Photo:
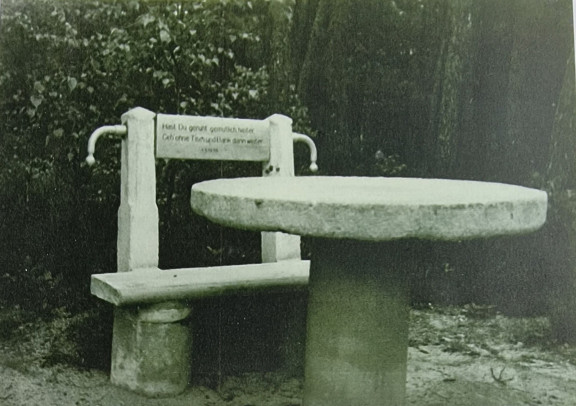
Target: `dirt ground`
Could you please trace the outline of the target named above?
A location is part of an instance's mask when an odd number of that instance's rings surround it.
[[[571,406],[576,404],[576,348],[551,343],[547,338],[549,326],[544,318],[507,318],[489,308],[468,306],[461,308],[449,308],[412,310],[407,387],[407,404],[411,406],[451,406],[532,405]],[[46,336],[59,330],[59,325],[66,325],[65,320],[56,320],[50,322],[32,321],[14,327],[18,334],[0,334],[0,406],[67,406],[71,405],[100,406],[290,406],[301,405],[302,379],[288,377],[279,372],[269,373],[249,373],[238,376],[225,377],[217,388],[193,386],[180,396],[169,399],[147,399],[110,385],[106,371],[80,370],[65,364],[47,365],[44,361],[52,343]]]

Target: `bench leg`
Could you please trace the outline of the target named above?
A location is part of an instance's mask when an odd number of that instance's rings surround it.
[[[150,397],[174,396],[184,391],[190,380],[190,363],[191,333],[189,327],[184,322],[191,312],[191,308],[183,303],[175,302],[168,302],[146,306],[140,306],[120,307],[116,308],[113,332],[111,377],[112,383]]]

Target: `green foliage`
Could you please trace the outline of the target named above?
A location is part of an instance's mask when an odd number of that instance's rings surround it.
[[[79,304],[89,298],[88,287],[90,273],[115,270],[116,222],[115,215],[119,202],[119,142],[106,139],[99,143],[97,153],[98,165],[89,169],[84,162],[87,139],[91,132],[102,125],[119,124],[121,113],[139,105],[161,113],[262,118],[278,112],[290,115],[304,124],[299,131],[306,131],[306,111],[290,88],[287,72],[271,72],[270,68],[281,45],[273,44],[273,33],[277,33],[276,25],[271,23],[269,2],[232,0],[181,2],[79,0],[8,0],[4,3],[0,31],[0,160],[0,237],[1,296],[4,300],[30,307],[49,310],[64,304]],[[220,237],[220,230],[190,216],[188,193],[192,182],[208,178],[258,172],[255,166],[204,162],[200,163],[158,161],[158,202],[161,214],[161,263],[187,266],[231,260],[256,254],[241,252],[239,243],[244,237],[232,235],[230,243]],[[289,6],[284,14],[275,12],[274,21],[286,27],[290,16]],[[194,243],[194,239],[205,234],[213,239]]]

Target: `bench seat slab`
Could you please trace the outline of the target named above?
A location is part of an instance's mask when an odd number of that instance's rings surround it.
[[[309,261],[296,260],[257,264],[163,270],[156,268],[139,269],[129,272],[121,272],[91,275],[91,293],[99,298],[118,306],[192,299],[263,289],[297,287],[305,287],[308,283],[309,269],[310,265]]]

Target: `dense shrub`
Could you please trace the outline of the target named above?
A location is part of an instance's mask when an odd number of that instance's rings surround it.
[[[0,297],[7,302],[48,310],[58,307],[78,305],[90,297],[87,289],[91,272],[115,271],[116,223],[115,215],[119,202],[119,142],[105,139],[98,144],[98,165],[89,169],[84,162],[87,139],[92,131],[102,125],[119,123],[121,114],[136,105],[162,113],[263,118],[274,113],[285,113],[305,125],[306,112],[290,89],[289,74],[274,64],[284,56],[286,36],[279,32],[289,26],[290,5],[226,0],[203,2],[173,2],[78,0],[8,0],[4,3],[0,31],[0,177]],[[257,241],[241,247],[242,233],[224,233],[200,219],[191,217],[188,197],[191,184],[202,179],[260,172],[257,165],[239,165],[231,163],[158,161],[158,206],[161,217],[161,266],[187,266],[249,260],[257,255]]]

